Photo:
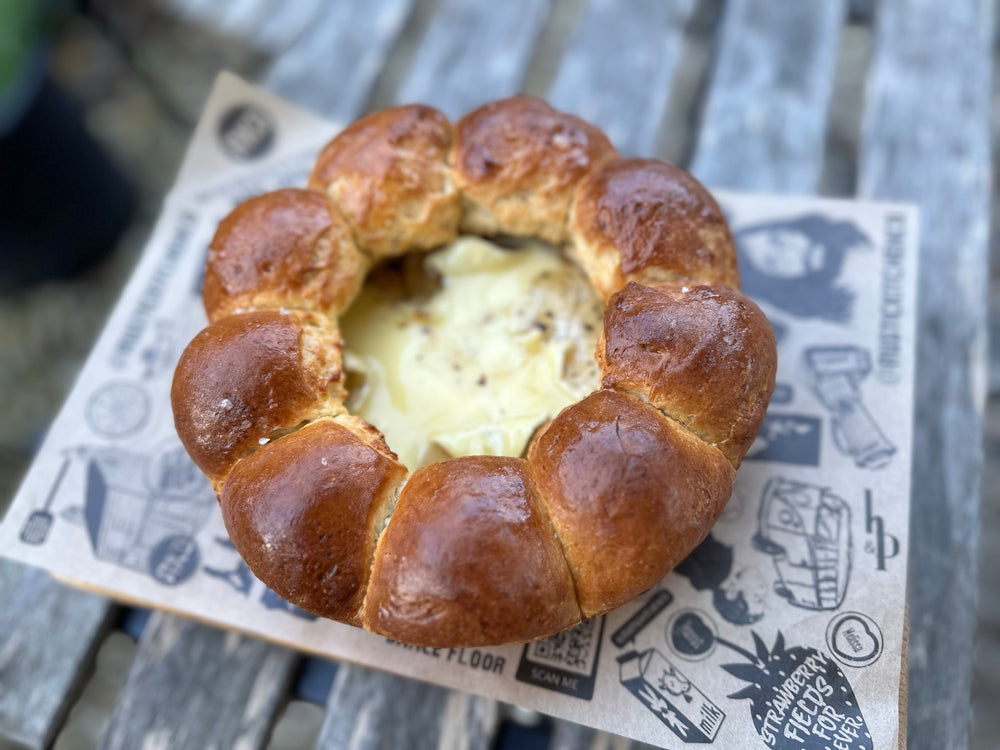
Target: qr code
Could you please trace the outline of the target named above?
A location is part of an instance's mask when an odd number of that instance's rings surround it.
[[[541,663],[583,675],[590,675],[596,655],[598,636],[597,620],[590,620],[571,629],[532,644],[528,659],[535,663]]]

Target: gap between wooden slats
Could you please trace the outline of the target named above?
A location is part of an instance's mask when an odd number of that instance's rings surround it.
[[[10,739],[32,748],[49,747],[84,682],[115,611],[108,599],[88,593],[71,589],[56,582],[45,572],[0,559],[0,724],[0,741]]]
[[[566,721],[556,721],[553,726],[552,737],[548,750],[654,750],[654,746],[596,730]]]
[[[295,40],[314,23],[324,5],[323,0],[298,0],[294,2],[283,0],[234,0],[224,3],[207,3],[202,0],[160,0],[187,22],[213,29],[216,33],[238,37],[262,52],[278,53],[294,44]]]
[[[325,4],[309,29],[301,35],[293,46],[279,55],[263,79],[263,85],[288,100],[347,125],[360,114],[385,63],[413,8],[414,0],[373,0],[361,4],[334,2]]]
[[[623,155],[648,156],[652,154],[661,122],[664,116],[684,37],[684,30],[695,6],[694,0],[665,3],[658,0],[644,0],[629,5],[629,12],[622,12],[622,4],[614,0],[591,0],[579,22],[547,98],[553,106],[573,113],[602,128]]]
[[[835,67],[838,37],[846,16],[846,4],[840,0],[807,4],[797,0],[729,0],[726,6],[712,79],[691,171],[708,186],[764,192],[813,193],[817,189],[823,162],[824,135]]]
[[[294,652],[253,639],[161,613],[152,616],[143,633],[136,657],[99,746],[108,750],[147,747],[239,747],[247,750],[265,747],[276,715],[284,702],[297,659]]]
[[[470,750],[488,750],[492,745],[500,719],[499,704],[495,701],[391,675],[359,666],[340,665],[328,701],[329,710],[316,747],[331,749],[348,747],[358,750],[382,748],[466,748]]]
[[[461,0],[442,0],[421,42],[415,57],[394,98],[397,103],[416,102],[428,103],[439,108],[453,120],[484,103],[520,92],[536,44],[549,14],[549,0],[527,0],[517,3],[500,2],[468,3]]]
[[[989,136],[993,4],[987,0],[960,2],[920,0],[883,0],[875,10],[876,31],[859,171],[859,194],[866,198],[916,202],[921,212],[916,402],[909,568],[910,654],[909,743],[914,748],[966,747],[969,743],[970,691],[975,620],[975,590],[983,408],[986,388],[986,298],[991,154]]]

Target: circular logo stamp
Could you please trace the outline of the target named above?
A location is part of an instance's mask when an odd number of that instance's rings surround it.
[[[884,642],[881,630],[872,618],[864,614],[856,612],[843,612],[834,617],[829,623],[826,633],[827,644],[835,658],[847,666],[864,667],[876,662],[883,650]]]
[[[678,611],[671,617],[666,626],[666,635],[668,643],[673,651],[679,656],[687,660],[695,661],[706,658],[715,648],[718,632],[714,622],[705,614],[695,609],[683,609]]]
[[[171,586],[181,584],[190,578],[196,570],[200,559],[200,554],[196,542],[192,537],[182,534],[174,534],[162,539],[152,548],[149,559],[149,572],[153,578],[163,584]]]
[[[267,111],[256,105],[250,104],[239,104],[230,108],[223,113],[219,121],[218,134],[220,145],[227,155],[238,160],[247,161],[259,158],[269,151],[275,140],[276,128],[273,118]]]
[[[102,386],[90,397],[85,408],[85,417],[90,428],[100,435],[111,438],[119,438],[135,433],[145,424],[150,412],[150,399],[142,385],[125,381],[113,381]]]

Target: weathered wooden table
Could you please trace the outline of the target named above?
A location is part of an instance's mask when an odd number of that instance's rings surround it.
[[[524,0],[514,3],[443,0],[369,0],[364,3],[287,3],[247,0],[225,4],[172,0],[179,10],[248,38],[274,60],[259,82],[286,98],[346,123],[374,104],[423,100],[455,117],[485,101],[525,89],[601,125],[625,154],[654,155],[682,163],[710,186],[776,193],[833,193],[919,204],[921,212],[921,295],[909,593],[909,742],[912,747],[958,748],[969,742],[970,701],[981,424],[986,380],[985,327],[990,171],[989,123],[993,12],[991,0],[886,0],[877,3],[787,0]],[[146,618],[97,597],[58,586],[41,573],[0,562],[0,736],[37,748],[51,745],[108,630],[124,623],[142,627],[137,654],[101,746],[132,749],[153,738],[157,747],[262,747],[294,684],[303,696],[327,705],[320,747],[492,747],[501,731],[501,711],[497,703],[354,667],[333,665],[159,613]],[[610,746],[611,737],[555,720],[543,726],[553,748]],[[848,36],[860,41],[861,59],[841,66]]]

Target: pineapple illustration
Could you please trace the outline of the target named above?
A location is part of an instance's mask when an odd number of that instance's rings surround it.
[[[726,664],[721,667],[731,675],[750,684],[727,696],[733,700],[751,699],[750,710],[754,725],[762,739],[769,747],[778,748],[816,750],[873,750],[873,740],[849,682],[836,663],[826,655],[811,647],[786,647],[783,635],[779,632],[770,651],[756,633],[752,632],[756,655],[722,638],[716,642],[739,653],[750,662]]]

